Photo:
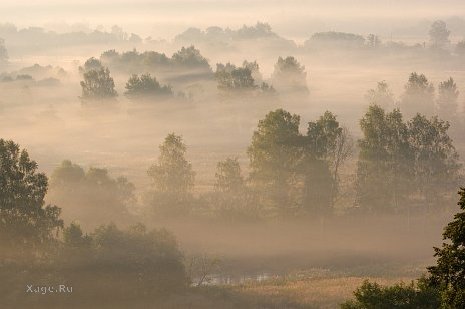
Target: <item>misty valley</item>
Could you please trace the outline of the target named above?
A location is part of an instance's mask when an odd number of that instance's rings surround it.
[[[258,22],[235,27],[222,23],[198,27],[194,20],[176,35],[156,38],[126,31],[123,26],[89,26],[78,24],[57,31],[28,22],[0,23],[0,308],[368,308],[465,308],[465,183],[463,161],[465,152],[465,18],[446,16],[404,28],[405,36],[379,35],[367,25],[360,31],[336,31],[334,24],[321,31],[308,31],[304,40],[279,34],[272,23]]]

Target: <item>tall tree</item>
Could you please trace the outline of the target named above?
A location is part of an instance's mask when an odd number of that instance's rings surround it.
[[[376,48],[380,47],[382,43],[379,37],[380,36],[378,36],[374,34],[369,34],[367,37],[366,42],[367,46],[369,46],[371,48]]]
[[[275,88],[280,92],[286,93],[308,93],[307,83],[306,80],[307,74],[304,66],[299,63],[296,58],[290,56],[285,58],[279,57],[277,63],[275,64],[274,71],[272,77],[272,83]]]
[[[53,239],[55,232],[62,228],[63,222],[60,218],[60,208],[49,205],[45,206],[44,198],[48,187],[48,180],[45,174],[36,172],[38,167],[37,162],[30,160],[27,150],[20,150],[19,146],[12,141],[7,141],[0,138],[0,243],[6,246],[34,249],[43,244]]]
[[[240,193],[244,187],[245,183],[244,179],[241,173],[241,168],[239,163],[237,159],[228,158],[225,160],[217,163],[217,170],[215,174],[215,190],[222,192]]]
[[[430,40],[433,47],[436,48],[441,48],[445,46],[445,45],[449,43],[449,38],[450,32],[447,28],[447,26],[445,22],[441,20],[436,20],[438,21],[433,22],[429,31]]]
[[[386,81],[382,81],[377,83],[377,87],[374,89],[370,89],[365,96],[370,105],[371,104],[377,105],[385,109],[389,108],[389,109],[394,107],[395,99],[394,101],[394,96]]]
[[[191,191],[194,185],[195,172],[192,170],[192,166],[185,157],[187,148],[181,137],[172,133],[167,135],[164,141],[160,146],[160,154],[158,158],[158,163],[151,166],[148,171],[148,175],[152,179],[153,185],[153,195],[151,203],[160,213],[171,215],[177,215],[186,214],[183,212],[188,211],[189,203],[192,198]]]
[[[442,308],[465,308],[465,227],[465,188],[461,188],[459,192],[460,198],[458,204],[461,211],[454,216],[454,220],[449,223],[446,227],[443,234],[443,239],[448,242],[443,243],[441,248],[435,248],[435,255],[437,262],[435,266],[429,267],[429,271],[431,275],[431,280],[434,285],[439,288],[441,300]]]
[[[85,101],[92,100],[114,99],[117,95],[113,78],[110,75],[110,71],[106,68],[101,68],[96,70],[92,70],[85,72],[83,76],[84,80],[80,82],[82,89],[82,94],[81,98]]]
[[[299,130],[300,116],[291,114],[283,109],[278,109],[267,114],[265,118],[259,121],[257,130],[253,133],[252,142],[247,151],[250,161],[250,176],[253,186],[262,193],[263,202],[268,210],[273,213],[289,214],[290,208],[296,205],[292,202],[291,190],[294,186],[296,173],[296,166],[300,157],[300,151],[297,145],[299,137]]]
[[[428,80],[424,74],[420,74],[413,72],[410,76],[406,85],[405,86],[405,91],[402,98],[401,105],[401,109],[406,116],[412,117],[418,113],[424,114],[429,116],[433,115],[435,111],[434,96],[434,86]]]
[[[356,183],[357,195],[357,201],[360,207],[374,212],[393,211],[399,210],[401,202],[406,198],[408,180],[411,174],[411,170],[410,165],[412,156],[408,139],[408,130],[407,126],[402,119],[402,115],[398,109],[386,114],[382,108],[376,105],[371,105],[360,123],[363,134],[363,138],[358,143],[360,148],[359,157],[357,165],[357,179]]]
[[[438,89],[439,94],[438,97],[437,102],[439,110],[439,115],[444,119],[455,120],[458,108],[458,102],[459,91],[457,90],[457,86],[453,78],[451,76],[449,79],[440,83]]]
[[[92,70],[97,70],[97,71],[103,68],[104,68],[101,61],[100,60],[95,58],[96,57],[92,57],[88,59],[87,59],[83,66],[79,68],[80,73],[83,74]]]
[[[441,204],[440,201],[449,195],[451,189],[457,187],[460,165],[458,161],[458,155],[453,144],[452,139],[448,136],[449,123],[440,119],[436,116],[429,119],[421,115],[417,115],[408,123],[409,135],[409,142],[413,151],[414,157],[413,168],[414,166],[415,185],[420,194],[426,201],[421,202],[429,208]]]
[[[227,158],[226,160],[218,162],[215,175],[215,204],[218,216],[228,221],[245,220],[253,218],[256,219],[259,215],[259,205],[253,202],[253,197],[247,186],[244,178],[242,174],[240,165],[237,159]]]
[[[328,111],[315,122],[309,122],[304,144],[304,152],[302,157],[300,170],[304,172],[304,183],[303,206],[317,214],[327,214],[331,212],[338,191],[339,169],[347,157],[348,149],[349,146],[347,132],[339,124],[335,117],[331,112]]]
[[[252,78],[253,78],[256,84],[259,84],[263,82],[263,77],[260,71],[260,68],[258,63],[257,62],[257,61],[250,62],[246,60],[243,63],[242,67],[247,68],[251,71]]]

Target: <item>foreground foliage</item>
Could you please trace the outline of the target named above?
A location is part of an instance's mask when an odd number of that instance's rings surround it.
[[[341,309],[392,309],[396,308],[415,309],[433,309],[439,307],[439,300],[437,291],[431,287],[424,280],[420,280],[416,285],[413,281],[409,284],[399,283],[392,286],[382,286],[374,282],[365,281],[354,293],[355,300],[351,301],[348,301],[341,305]]]
[[[465,308],[465,188],[461,188],[459,192],[460,199],[458,204],[462,211],[456,214],[453,221],[447,225],[443,234],[444,242],[441,248],[435,248],[435,257],[437,257],[437,265],[428,268],[429,276],[418,280],[417,285],[412,282],[409,286],[402,283],[391,286],[383,287],[376,283],[366,282],[354,292],[355,300],[348,301],[341,305],[342,309],[401,308]]]
[[[443,234],[444,242],[441,248],[435,248],[435,257],[437,257],[437,265],[429,268],[432,282],[438,287],[441,292],[441,300],[444,308],[465,308],[465,188],[461,188],[459,193],[461,197],[458,203],[462,211],[456,214],[453,221],[447,225]]]

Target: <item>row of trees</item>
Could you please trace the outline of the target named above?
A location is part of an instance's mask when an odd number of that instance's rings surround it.
[[[202,195],[197,199],[193,198],[194,173],[190,164],[185,158],[186,148],[180,136],[169,134],[160,148],[159,162],[148,171],[153,181],[153,190],[145,202],[161,213],[178,215],[193,212],[209,211],[221,216],[258,218],[278,216],[282,217],[309,214],[313,216],[326,216],[333,212],[335,203],[341,195],[341,167],[352,156],[353,142],[348,130],[341,126],[333,114],[328,111],[317,120],[309,123],[306,134],[299,133],[300,116],[279,109],[268,114],[259,123],[247,152],[250,160],[248,179],[243,176],[237,159],[230,158],[218,163],[214,192]],[[418,114],[406,123],[398,109],[388,113],[377,105],[371,105],[360,123],[363,136],[358,142],[359,150],[355,181],[355,209],[367,213],[396,213],[413,210],[421,207],[422,211],[431,211],[438,208],[451,198],[451,191],[459,184],[461,167],[457,153],[448,134],[449,123],[435,117],[429,118]]]
[[[356,48],[358,49],[367,47],[370,48],[380,48],[383,44],[377,35],[371,34],[365,37],[361,35],[357,34],[332,31],[327,32],[321,32],[313,34],[311,38],[304,43],[305,48]],[[428,33],[429,34],[430,46],[434,49],[444,49],[450,42],[449,37],[451,32],[448,30],[445,22],[441,20],[433,22]],[[457,44],[457,50],[461,48],[459,46],[463,44],[463,40]]]
[[[398,109],[388,113],[376,105],[371,105],[360,123],[363,135],[358,144],[360,149],[357,167],[357,179],[356,183],[357,199],[357,205],[370,211],[400,211],[408,205],[412,205],[430,208],[439,207],[444,199],[450,196],[451,189],[456,188],[458,184],[460,167],[458,155],[448,134],[449,124],[436,116],[431,118],[418,114],[406,123]]]
[[[82,94],[81,99],[85,102],[99,100],[112,100],[119,95],[115,89],[114,79],[111,77],[109,69],[101,64],[100,60],[93,58],[89,58],[80,70],[83,75],[83,81],[81,81]],[[126,90],[124,94],[131,100],[147,100],[159,98],[169,98],[174,96],[174,92],[170,86],[160,84],[155,77],[153,77],[149,74],[143,74],[141,75],[133,74],[128,80],[125,86]]]
[[[118,72],[133,73],[144,73],[142,72],[157,70],[162,72],[167,71],[185,71],[191,74],[190,70],[194,70],[201,74],[211,75],[212,71],[206,58],[201,55],[200,51],[193,46],[183,47],[178,51],[174,53],[169,58],[166,54],[153,51],[147,51],[140,53],[136,50],[119,53],[114,50],[109,50],[102,53],[100,59],[104,65],[110,67]]]
[[[429,42],[423,42],[410,46],[402,42],[388,41],[384,41],[377,35],[372,33],[367,35],[335,31],[318,32],[313,34],[309,39],[305,41],[302,47],[307,51],[316,50],[336,50],[347,51],[347,49],[380,51],[392,49],[403,50],[426,50],[427,44],[431,51],[436,52],[444,53],[452,47],[457,55],[465,56],[465,42],[463,39],[453,46],[451,46],[450,36],[451,32],[443,20],[436,20],[431,25],[427,32],[429,37]],[[263,23],[259,23],[250,27],[245,25],[240,29],[236,30],[232,30],[228,28],[224,29],[216,26],[209,27],[204,30],[196,28],[190,28],[175,37],[175,42],[181,44],[194,44],[216,49],[220,48],[225,49],[235,48],[239,47],[241,43],[247,42],[248,46],[251,44],[257,44],[263,47],[284,49],[291,52],[299,49],[299,46],[294,41],[285,39],[274,32],[269,24]]]
[[[448,133],[449,123],[436,117],[429,118],[418,114],[406,122],[398,108],[389,112],[372,103],[360,122],[362,136],[358,141],[358,156],[355,173],[341,178],[342,167],[351,158],[354,144],[350,132],[341,125],[334,114],[326,112],[316,120],[308,123],[305,135],[299,131],[301,117],[281,109],[270,112],[259,122],[247,151],[249,159],[249,176],[245,177],[237,158],[229,158],[217,163],[214,188],[210,193],[194,194],[195,174],[191,164],[186,158],[187,148],[181,137],[173,133],[168,135],[160,147],[158,162],[149,168],[148,175],[152,181],[152,190],[143,194],[142,204],[156,216],[178,216],[192,215],[221,217],[227,220],[240,220],[301,215],[320,216],[332,215],[339,199],[345,198],[344,212],[356,211],[364,213],[401,213],[415,211],[436,211],[450,200],[452,190],[456,188],[461,178],[461,166],[457,152]],[[91,168],[87,171],[66,160],[52,175],[52,188],[50,196],[53,200],[81,212],[65,211],[66,217],[82,219],[86,222],[101,221],[107,214],[111,214],[111,220],[135,218],[127,211],[136,204],[134,185],[124,178],[112,178],[105,169]],[[347,205],[350,200],[354,203],[352,208]]]
[[[306,78],[307,74],[304,67],[293,57],[289,57],[285,58],[279,57],[271,80],[273,87],[264,81],[256,61],[252,62],[244,61],[241,68],[229,63],[225,64],[218,64],[214,75],[218,83],[218,88],[224,91],[247,91],[258,90],[263,93],[272,94],[276,94],[275,87],[282,93],[299,93],[308,94],[308,89],[306,83]],[[81,83],[83,100],[95,100],[112,99],[116,97],[117,93],[115,89],[115,84],[108,68],[103,65],[101,61],[95,58],[89,58],[80,69],[84,79]],[[170,86],[160,84],[156,78],[147,73],[139,75],[135,74],[131,76],[126,84],[126,90],[125,95],[131,99],[142,99],[159,97],[163,96],[167,97],[171,97],[175,94]],[[192,57],[184,56],[187,51],[172,56],[176,59],[176,63],[190,63]],[[114,57],[120,57],[117,53]],[[125,56],[126,52],[120,56]]]
[[[436,97],[434,84],[429,81],[425,75],[414,72],[410,74],[407,82],[404,87],[404,92],[397,101],[388,84],[384,81],[378,82],[376,89],[371,89],[367,92],[366,97],[367,101],[371,104],[376,104],[386,109],[390,109],[397,106],[408,116],[414,116],[417,112],[429,116],[437,114],[442,118],[455,122],[460,120],[457,115],[459,112],[459,93],[456,82],[452,77],[439,83]]]
[[[218,82],[218,88],[222,90],[250,90],[257,89],[267,93],[274,93],[276,88],[279,93],[286,94],[307,94],[308,92],[305,67],[298,62],[296,58],[289,56],[285,58],[279,57],[276,64],[270,81],[271,85],[264,81],[262,74],[260,72],[258,63],[256,61],[252,62],[244,61],[241,68],[229,63],[225,64],[217,64],[215,76]]]
[[[180,136],[169,134],[160,148],[159,162],[149,169],[149,175],[153,181],[153,191],[148,195],[146,203],[152,206],[157,212],[165,214],[185,214],[191,211],[197,212],[207,211],[217,216],[223,216],[234,220],[238,218],[253,218],[294,215],[303,212],[322,215],[330,213],[337,197],[340,168],[349,156],[352,148],[351,138],[347,130],[341,127],[333,114],[327,112],[316,121],[308,123],[308,131],[306,135],[299,134],[300,117],[280,109],[268,114],[265,119],[260,121],[257,130],[254,134],[248,152],[250,160],[250,177],[245,180],[237,159],[229,158],[218,163],[215,178],[214,192],[202,195],[195,202],[192,193],[195,174],[190,163],[185,159],[186,147]]]
[[[272,86],[263,80],[263,77],[259,70],[259,66],[256,61],[252,62],[244,61],[241,68],[229,63],[225,64],[217,64],[215,76],[218,82],[218,89],[228,91],[247,91],[259,89],[263,92],[270,93],[275,93],[275,87],[281,93],[287,94],[292,93],[300,93],[307,94],[308,90],[306,82],[306,78],[307,74],[304,67],[293,57],[290,56],[285,58],[279,57],[274,69],[271,81]]]
[[[244,25],[236,31],[229,28],[223,28],[216,26],[206,28],[205,31],[197,28],[190,28],[174,37],[175,42],[183,44],[195,42],[202,43],[215,43],[233,41],[238,41],[256,39],[277,39],[279,37],[272,29],[268,23],[257,22],[255,26],[250,26]]]

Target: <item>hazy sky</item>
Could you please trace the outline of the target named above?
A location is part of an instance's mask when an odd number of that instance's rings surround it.
[[[65,30],[64,24],[82,23],[94,27],[101,25],[109,28],[113,24],[121,25],[129,32],[136,32],[146,36],[169,38],[190,26],[203,28],[212,25],[238,27],[244,24],[254,24],[258,21],[269,22],[278,33],[297,39],[308,37],[313,31],[330,30],[361,32],[368,27],[373,31],[381,32],[385,34],[394,31],[397,27],[411,23],[458,15],[465,11],[465,0],[411,0],[407,1],[397,0],[337,0],[278,0],[256,0],[252,1],[238,0],[82,0],[0,0],[0,22],[11,22],[23,27],[28,26],[45,26],[54,30]]]

